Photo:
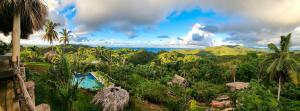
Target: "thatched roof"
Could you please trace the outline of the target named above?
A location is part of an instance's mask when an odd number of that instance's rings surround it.
[[[29,35],[33,33],[33,31],[41,30],[43,26],[46,20],[45,20],[48,13],[47,6],[46,8],[45,2],[44,4],[42,0],[0,0],[0,33],[4,33],[4,35],[8,35],[12,31],[13,27],[13,17],[16,12],[19,12],[21,15],[21,38],[24,39],[28,38]]]
[[[44,56],[47,60],[51,61],[53,57],[54,57],[58,54],[56,52],[51,50],[51,51],[45,53]]]
[[[177,84],[181,86],[186,87],[189,85],[188,81],[184,78],[178,75],[175,75],[172,80],[168,83],[170,85]]]
[[[109,87],[98,91],[91,102],[91,103],[96,105],[100,105],[103,111],[119,111],[123,110],[124,106],[126,106],[128,104],[129,100],[129,93],[125,90],[119,87]]]
[[[232,91],[244,89],[249,87],[249,83],[241,82],[231,82],[233,83],[228,83],[225,85],[231,89],[231,91]]]

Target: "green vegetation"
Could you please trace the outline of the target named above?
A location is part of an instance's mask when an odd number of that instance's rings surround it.
[[[43,40],[47,41],[51,44],[49,45],[52,45],[52,52],[53,50],[53,42],[58,40],[58,34],[55,30],[56,27],[60,25],[51,21],[48,21],[45,26],[45,30],[46,34],[43,36]]]
[[[289,53],[283,51],[279,53],[261,52],[256,52],[252,50],[238,46],[233,47],[229,46],[220,46],[230,50],[222,50],[222,53],[216,54],[198,50],[162,51],[158,53],[147,52],[146,50],[116,49],[111,49],[103,47],[93,47],[74,45],[66,45],[65,51],[62,51],[62,46],[55,46],[57,54],[48,63],[42,53],[48,52],[51,48],[44,48],[28,47],[24,48],[21,54],[27,68],[29,69],[28,74],[29,79],[36,81],[36,94],[38,98],[37,103],[49,103],[54,111],[68,110],[66,108],[77,111],[86,110],[98,110],[97,106],[91,105],[90,102],[93,96],[97,92],[81,89],[76,89],[76,84],[70,84],[69,80],[71,72],[79,72],[83,73],[90,72],[95,72],[96,76],[103,80],[106,87],[112,84],[119,86],[131,93],[129,103],[124,110],[129,111],[136,110],[159,111],[171,110],[180,111],[186,110],[197,111],[205,110],[209,107],[212,100],[222,95],[229,95],[233,101],[238,100],[232,105],[238,110],[282,110],[287,109],[296,111],[300,109],[300,87],[293,83],[297,76],[288,76],[285,74],[299,74],[297,73],[287,73],[291,71],[282,72],[285,84],[282,84],[281,102],[276,100],[277,86],[278,79],[268,79],[270,76],[270,68],[261,67],[263,64],[266,58],[270,58],[274,59],[273,55],[288,54],[295,59],[287,58],[281,60],[288,60],[283,64],[288,64],[291,59],[295,63],[293,67],[296,68],[296,62],[300,60],[299,56],[295,56]],[[232,92],[224,84],[236,81],[250,82],[250,88],[237,92]],[[175,75],[178,75],[185,79],[188,83],[186,87],[179,84],[172,84]],[[58,81],[62,81],[71,87],[66,88]],[[214,52],[218,52],[219,48],[207,48]],[[61,87],[55,87],[47,81],[51,81]],[[245,49],[240,51],[236,49]],[[288,49],[282,48],[286,51]]]
[[[215,47],[210,47],[203,49],[207,52],[218,56],[231,55],[246,55],[248,52],[253,51],[251,49],[242,47],[240,46],[219,46]]]
[[[280,47],[281,48],[277,48],[275,44],[269,44],[268,46],[270,50],[274,51],[275,52],[271,54],[263,61],[262,66],[263,66],[266,64],[270,65],[267,68],[267,72],[269,75],[270,79],[276,78],[278,81],[278,91],[277,98],[278,102],[280,100],[281,86],[287,79],[289,79],[295,84],[296,84],[300,83],[300,66],[298,62],[293,58],[292,58],[289,50],[291,34],[286,35],[288,36],[281,36]]]
[[[7,44],[1,41],[0,42],[0,55],[2,55],[9,51],[10,49],[10,45]]]

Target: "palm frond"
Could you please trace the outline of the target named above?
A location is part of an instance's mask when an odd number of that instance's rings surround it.
[[[276,46],[275,44],[271,43],[269,45],[268,43],[268,48],[271,50],[276,52],[277,54],[279,51],[279,50]]]
[[[270,65],[267,69],[267,73],[271,74],[270,75],[270,79],[273,79],[276,75],[278,72],[278,70],[276,68],[278,64],[279,60],[280,59],[275,59]]]
[[[12,31],[13,23],[13,19],[14,15],[19,14],[21,15],[21,38],[26,38],[35,31],[42,29],[43,26],[46,21],[46,18],[48,14],[48,12],[47,8],[45,4],[42,0],[1,0],[0,3],[0,32],[4,32],[2,33],[7,34]]]

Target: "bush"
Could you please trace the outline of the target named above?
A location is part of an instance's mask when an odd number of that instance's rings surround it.
[[[300,86],[298,85],[296,85],[290,82],[287,82],[287,83],[283,85],[282,93],[282,97],[283,97],[294,100],[300,100]]]
[[[7,44],[1,41],[0,42],[0,55],[2,55],[9,51],[10,50],[10,46]]]
[[[149,81],[141,83],[136,87],[135,91],[135,96],[138,96],[145,100],[146,100],[152,103],[166,106],[169,110],[178,110],[182,109],[183,110],[187,104],[188,100],[189,99],[184,96],[185,93],[179,93],[184,95],[177,95],[179,90],[178,91],[178,86],[176,89],[175,87],[171,89],[168,87],[159,83],[160,82],[154,81]],[[182,90],[180,89],[180,91],[184,91]]]
[[[238,103],[236,104],[237,108],[237,110],[246,111],[252,110],[255,111],[267,111],[276,110],[276,106],[278,105],[277,101],[274,96],[275,95],[272,95],[271,91],[266,88],[255,81],[252,81],[250,84],[250,88],[248,89],[243,90],[237,93],[237,99]]]
[[[209,102],[213,99],[218,95],[221,93],[223,93],[227,90],[226,89],[225,85],[219,85],[208,82],[203,81],[199,81],[201,82],[198,82],[193,85],[192,86],[193,91],[192,92],[192,98],[193,96],[196,100],[204,102]]]

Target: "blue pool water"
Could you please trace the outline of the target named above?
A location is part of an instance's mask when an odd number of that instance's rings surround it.
[[[93,90],[97,90],[103,86],[103,84],[97,81],[97,80],[93,75],[89,73],[90,74],[85,75],[81,74],[76,75],[75,78],[76,81],[81,81],[81,83],[79,85],[80,88],[88,89]]]

